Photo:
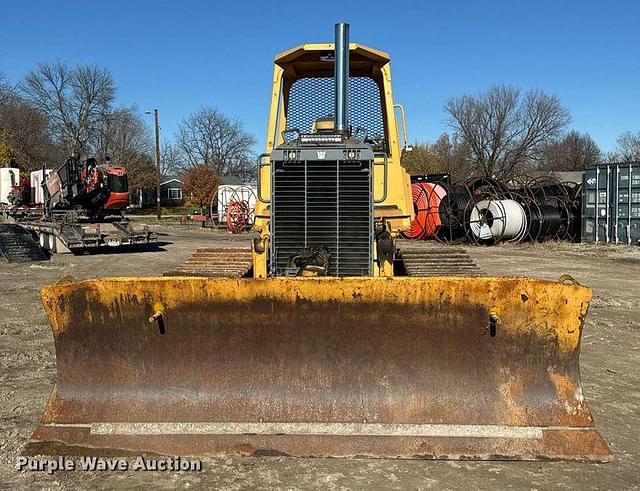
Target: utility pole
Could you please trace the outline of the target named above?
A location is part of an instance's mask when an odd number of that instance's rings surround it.
[[[155,136],[155,151],[157,171],[157,195],[156,199],[157,207],[157,220],[161,220],[161,180],[160,157],[160,152],[159,129],[158,109],[154,109]]]

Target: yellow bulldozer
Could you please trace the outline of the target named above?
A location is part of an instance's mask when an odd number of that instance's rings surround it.
[[[403,112],[393,104],[389,54],[348,41],[348,24],[336,24],[334,43],[301,45],[276,56],[265,153],[258,158],[258,195],[255,228],[259,235],[246,250],[217,250],[198,262],[204,274],[156,277],[104,278],[77,282],[69,280],[42,289],[42,300],[52,325],[57,357],[57,382],[27,452],[63,454],[265,455],[471,459],[561,459],[607,461],[612,455],[597,431],[582,392],[579,370],[580,338],[592,291],[565,276],[557,282],[522,278],[480,276],[472,263],[451,259],[439,249],[404,250],[397,236],[410,225],[413,213],[409,176],[401,165]]]

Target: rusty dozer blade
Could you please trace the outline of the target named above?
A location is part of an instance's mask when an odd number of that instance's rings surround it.
[[[41,295],[52,325],[57,355],[57,383],[26,453],[61,454],[136,454],[141,452],[183,456],[232,455],[353,456],[464,459],[562,459],[608,461],[612,455],[597,431],[582,393],[578,363],[581,332],[592,290],[578,285],[519,278],[363,278],[228,279],[185,277],[99,279],[46,287]]]

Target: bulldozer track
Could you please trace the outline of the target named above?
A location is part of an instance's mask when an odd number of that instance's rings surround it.
[[[483,276],[482,272],[475,262],[463,248],[398,240],[399,257],[406,275],[415,277],[436,276]],[[183,264],[163,274],[165,276],[239,277],[247,277],[252,265],[252,257],[250,248],[235,248],[220,247],[216,248],[198,248]]]
[[[176,268],[168,272],[164,273],[164,276],[193,276],[216,277],[243,277],[248,274],[252,266],[252,254],[250,248],[231,248],[219,247],[217,248],[199,248],[182,264]]]
[[[37,261],[43,261],[48,260],[48,257],[40,247],[29,231],[18,225],[14,224],[0,224],[0,257],[11,263]]]
[[[399,256],[406,274],[413,277],[436,276],[483,276],[482,272],[475,262],[463,248],[428,243],[403,240],[398,240]]]

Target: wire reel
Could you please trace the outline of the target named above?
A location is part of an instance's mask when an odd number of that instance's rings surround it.
[[[477,203],[473,208],[470,215],[469,224],[469,230],[475,242],[489,243],[493,243],[501,241],[518,242],[522,240],[526,235],[528,231],[527,226],[527,217],[524,209],[517,201],[510,199],[504,199],[500,200],[483,200]]]
[[[487,177],[473,178],[463,184],[451,183],[447,175],[434,175],[420,178],[412,184],[415,218],[411,229],[402,233],[406,238],[433,239],[446,243],[465,238],[468,242],[486,244],[504,241],[516,242],[525,241],[540,241],[554,238],[562,240],[573,240],[580,235],[581,190],[580,185],[561,182],[550,176],[537,177],[517,176],[503,182]]]
[[[437,183],[427,182],[414,182],[412,185],[412,197],[415,217],[411,224],[410,228],[402,233],[404,237],[412,239],[433,239],[441,224],[439,209],[441,201],[446,195],[445,189]]]
[[[419,240],[424,238],[426,234],[425,215],[429,206],[427,194],[422,182],[416,182],[411,184],[412,192],[412,197],[414,216],[409,229],[402,231],[402,236],[406,238]]]
[[[225,226],[231,233],[239,233],[252,227],[255,220],[255,214],[256,192],[251,186],[245,185],[238,186],[221,186],[219,187],[210,204],[210,213],[212,217],[217,216],[219,226]]]
[[[468,205],[473,200],[469,190],[464,184],[442,184],[446,192],[445,196],[441,199],[439,207],[439,214],[441,224],[436,233],[435,237],[438,241],[446,243],[461,239],[465,234],[465,225],[468,221]]]
[[[230,201],[227,206],[226,222],[227,228],[231,233],[236,234],[243,232],[249,224],[250,211],[249,204],[244,200],[242,201]]]

